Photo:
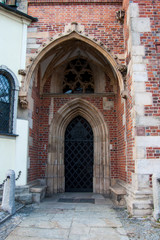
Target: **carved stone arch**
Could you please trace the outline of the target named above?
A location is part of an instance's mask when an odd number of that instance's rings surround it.
[[[96,50],[102,56],[103,60],[104,61],[105,61],[109,64],[110,68],[113,73],[113,76],[117,79],[119,84],[120,90],[122,92],[124,91],[124,87],[123,78],[121,73],[118,68],[118,66],[115,60],[112,56],[106,49],[96,42],[89,38],[74,31],[70,33],[62,36],[52,41],[42,48],[35,58],[32,58],[32,62],[30,66],[28,67],[22,83],[22,86],[19,93],[19,96],[27,97],[28,93],[29,86],[33,75],[36,68],[42,60],[52,52],[52,53],[58,49],[58,46],[62,46],[64,44],[68,41],[73,40],[78,40],[86,44]]]
[[[93,105],[87,101],[82,99],[77,98],[70,101],[61,107],[55,115],[50,126],[49,141],[48,166],[47,164],[47,176],[48,194],[51,195],[58,192],[65,192],[65,185],[64,162],[64,143],[65,131],[69,123],[77,116],[81,116],[87,120],[90,125],[91,125],[94,137],[94,162],[93,171],[94,169],[93,178],[93,193],[99,193],[106,194],[109,192],[110,178],[110,172],[109,149],[109,137],[108,128],[103,116],[99,110]]]

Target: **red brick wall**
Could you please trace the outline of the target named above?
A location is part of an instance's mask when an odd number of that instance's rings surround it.
[[[115,178],[119,177],[118,176],[117,161],[117,124],[116,105],[115,96],[109,96],[107,100],[111,101],[115,101],[114,108],[110,110],[103,110],[103,97],[84,97],[82,98],[88,101],[98,108],[102,113],[106,121],[109,128],[110,138],[110,143],[112,144],[111,157],[111,176]],[[40,149],[42,145],[46,144],[46,149],[43,148],[43,151],[39,150],[40,165],[42,165],[41,171],[40,172],[42,173],[39,173],[39,177],[41,177],[45,175],[45,167],[44,167],[47,161],[48,153],[48,140],[49,126],[48,122],[49,118],[50,97],[48,97],[44,96],[41,100],[41,105],[40,110],[41,108],[39,119],[40,117],[40,137],[39,141],[40,145]],[[66,103],[71,100],[75,98],[71,95],[70,96],[58,97],[54,97],[54,114]],[[49,85],[49,81],[44,85],[45,92],[49,92],[50,87]],[[107,89],[111,89],[113,88],[110,84],[109,80],[107,77],[106,82]]]
[[[125,102],[124,104],[120,94],[120,90],[119,89],[117,96],[116,102],[117,110],[117,164],[118,178],[122,180],[126,181],[126,145],[126,135],[125,131],[126,125],[124,120],[123,119],[125,115]]]
[[[160,0],[133,0],[132,3],[138,3],[139,9],[139,17],[146,18],[150,18],[151,28],[151,32],[140,33],[140,39],[141,45],[145,46],[145,56],[142,58],[146,61],[146,65],[148,74],[148,82],[146,82],[146,92],[152,93],[153,101],[153,105],[148,105],[144,107],[144,117],[160,117],[160,79],[159,77],[160,73],[159,68],[160,70],[160,36],[159,32],[160,26]],[[129,173],[134,172],[134,161],[133,156],[132,149],[134,142],[134,129],[132,129],[132,122],[131,111],[133,104],[133,98],[129,95],[127,102],[127,129],[128,127],[127,134],[128,138],[127,157],[129,159],[128,174],[128,181],[129,179]],[[143,126],[137,128],[136,135],[139,136],[160,136],[160,130],[159,126]],[[127,44],[128,36],[129,32],[126,19],[127,15],[126,13],[124,27],[124,33],[125,49],[127,53],[126,64],[128,64],[130,60],[130,56],[127,51]],[[159,158],[159,148],[154,148],[146,148],[146,158],[150,159],[151,158],[155,159]],[[132,79],[129,75],[127,79],[128,88],[128,92],[130,93],[132,83]],[[129,2],[128,0],[123,0],[123,7],[127,13],[127,10]]]
[[[126,78],[126,87],[128,94],[127,101],[126,99],[126,104],[125,109],[126,107],[126,114],[125,112],[126,118],[126,155],[125,153],[126,159],[126,176],[127,182],[131,183],[131,176],[133,171],[134,173],[135,162],[134,164],[135,159],[133,158],[133,154],[134,140],[133,133],[134,129],[133,128],[132,109],[134,104],[133,101],[131,94],[132,82],[132,75],[131,77],[129,73],[128,74]],[[124,30],[124,49],[126,56],[126,66],[128,67],[129,64],[131,60],[131,55],[129,51],[128,50],[128,44],[129,32],[129,28],[127,24],[127,13],[129,5],[129,0],[123,0],[123,8],[125,11],[124,26],[123,24]]]
[[[30,111],[30,114],[32,114],[31,120],[32,122],[32,126],[29,130],[29,135],[32,140],[32,145],[30,142],[29,146],[29,150],[30,166],[28,170],[28,181],[32,181],[38,178],[39,174],[39,169],[40,171],[39,164],[39,159],[38,155],[39,151],[39,116],[40,102],[39,87],[39,83],[38,81],[38,86],[35,86],[35,82],[33,82],[32,90],[32,94],[31,96],[33,99],[34,103],[33,108],[33,112]]]
[[[142,17],[146,16],[146,17],[150,18],[151,26],[151,31],[150,33],[146,33],[141,35],[141,42],[145,47],[145,51],[146,53],[145,58],[148,62],[147,66],[148,76],[148,81],[146,84],[146,91],[152,93],[153,100],[153,104],[149,106],[145,106],[145,116],[153,117],[160,117],[160,47],[159,49],[160,43],[160,36],[159,32],[160,26],[160,1],[158,0],[154,0],[152,1],[147,1],[147,5],[146,3],[145,5],[146,1],[141,1],[140,5],[139,3],[140,9],[140,16]],[[146,150],[146,158],[149,159],[159,159],[160,157],[160,148],[156,147],[147,147]],[[160,126],[147,126],[149,127],[145,127],[145,135],[148,136],[160,136]],[[150,185],[152,186],[152,180]]]
[[[146,90],[147,92],[151,92],[153,97],[153,102],[152,106],[146,106],[145,109],[145,116],[160,116],[160,81],[159,77],[160,73],[160,53],[159,49],[160,39],[159,31],[160,27],[160,1],[158,0],[146,1],[143,0],[139,2],[140,13],[140,17],[146,17],[150,18],[151,28],[151,32],[149,32],[141,34],[141,42],[145,47],[145,58],[148,62],[147,66],[148,76],[148,81],[146,84]]]
[[[148,147],[146,148],[147,152],[147,159],[159,159],[160,157],[160,148],[156,147]]]
[[[146,82],[146,90],[147,92],[151,92],[153,97],[153,104],[149,106],[145,106],[145,116],[160,116],[160,83],[159,79],[160,71],[160,52],[159,48],[160,44],[160,36],[159,32],[160,26],[160,1],[158,0],[143,0],[139,1],[135,0],[131,2],[138,3],[139,7],[139,17],[143,17],[148,18],[150,19],[151,27],[151,32],[143,33],[142,32],[140,38],[142,46],[145,46],[145,55],[144,59],[146,59],[147,64],[148,78],[148,82]]]
[[[51,37],[57,34],[64,32],[64,28],[67,23],[77,22],[82,24],[85,28],[85,33],[93,35],[96,39],[100,40],[110,48],[116,54],[123,53],[123,47],[124,43],[123,38],[123,27],[119,23],[116,18],[116,11],[121,10],[121,1],[115,1],[115,3],[112,1],[108,1],[108,3],[102,3],[104,2],[98,3],[75,3],[78,1],[71,1],[71,3],[64,3],[59,0],[60,4],[51,2],[49,3],[39,3],[42,1],[29,1],[28,14],[34,17],[38,17],[38,22],[30,24],[30,27],[37,27],[39,32],[48,31]],[[37,43],[42,43],[44,39],[39,39]]]
[[[39,88],[35,89],[34,86],[32,95],[35,102],[33,117],[33,127],[30,131],[30,136],[32,136],[34,140],[29,152],[31,164],[31,168],[29,170],[29,181],[33,180],[37,178],[45,178],[46,165],[48,157],[48,145],[49,123],[49,110],[51,101],[51,97],[44,96],[40,97],[37,93]],[[121,104],[120,94],[117,96],[108,96],[107,99],[109,101],[114,101],[114,108],[107,110],[103,110],[103,97],[82,97],[91,103],[99,109],[102,113],[107,123],[109,129],[110,143],[112,145],[112,149],[110,150],[111,172],[111,178],[120,178],[124,181],[126,179],[125,166],[125,151],[124,132],[124,128],[122,119],[123,109],[123,104]],[[66,103],[75,97],[71,96],[58,97],[54,97],[54,114]],[[50,88],[50,80],[48,80],[44,87],[44,92],[49,92]],[[106,89],[112,90],[113,86],[111,86],[108,77],[106,80]],[[39,110],[37,114],[37,109]]]

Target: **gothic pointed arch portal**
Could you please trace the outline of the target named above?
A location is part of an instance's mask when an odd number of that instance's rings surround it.
[[[73,32],[65,34],[42,45],[40,49],[30,57],[28,57],[28,65],[26,70],[22,71],[23,79],[21,88],[19,92],[19,98],[23,105],[24,101],[26,101],[26,108],[27,106],[27,100],[29,89],[33,79],[36,79],[38,74],[38,69],[40,69],[40,72],[43,73],[39,80],[40,82],[40,94],[43,94],[43,88],[47,80],[52,74],[55,69],[62,64],[58,62],[63,59],[65,54],[67,60],[68,58],[69,60],[70,50],[73,54],[73,48],[75,48],[75,44],[80,44],[84,51],[87,52],[89,60],[92,57],[89,55],[93,55],[94,59],[98,60],[104,72],[106,72],[110,78],[114,81],[118,81],[119,86],[121,94],[125,89],[123,79],[121,72],[119,71],[119,67],[113,56],[103,47],[99,44],[95,42],[90,38],[73,31]],[[46,69],[46,63],[48,64]],[[65,59],[63,63],[65,63]]]
[[[98,193],[107,194],[109,189],[110,181],[110,171],[109,164],[110,166],[109,155],[109,137],[108,128],[101,112],[93,105],[87,101],[82,99],[77,98],[70,101],[61,107],[55,115],[52,122],[50,126],[49,141],[49,152],[47,168],[47,175],[48,195],[52,195],[54,193],[65,192],[65,184],[64,147],[65,132],[68,125],[72,120],[78,116],[83,117],[90,125],[92,129],[93,133],[94,142],[93,143],[94,147],[93,158],[93,192]]]

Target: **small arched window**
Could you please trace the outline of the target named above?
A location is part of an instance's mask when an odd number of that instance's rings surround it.
[[[93,75],[89,64],[86,60],[82,58],[77,58],[79,59],[75,59],[69,62],[65,71],[63,85],[63,93],[68,93],[66,94],[73,93],[94,93],[94,84]]]
[[[13,127],[14,103],[14,99],[15,87],[14,80],[10,73],[3,69],[0,69],[0,133],[5,134],[12,134],[13,132]]]

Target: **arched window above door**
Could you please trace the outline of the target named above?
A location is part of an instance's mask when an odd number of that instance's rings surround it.
[[[94,93],[94,81],[92,71],[89,64],[86,59],[81,58],[77,58],[69,62],[65,70],[63,84],[63,93],[71,94],[74,93]]]

